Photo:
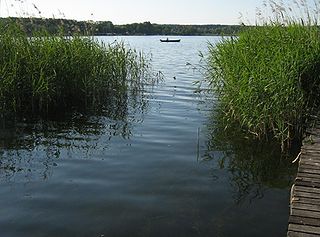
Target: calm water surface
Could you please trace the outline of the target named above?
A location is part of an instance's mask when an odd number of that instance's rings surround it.
[[[125,42],[152,57],[153,69],[163,72],[164,80],[155,86],[146,86],[145,91],[138,95],[124,95],[128,99],[117,105],[110,104],[109,108],[101,115],[73,113],[65,118],[29,121],[2,121],[0,128],[0,237],[86,236],[90,237],[107,236],[161,236],[165,237],[210,236],[229,237],[238,236],[285,236],[288,216],[289,187],[295,168],[290,166],[290,162],[280,158],[279,150],[273,144],[257,144],[241,137],[235,128],[228,131],[222,130],[214,113],[216,103],[213,96],[194,93],[197,88],[194,82],[203,78],[199,66],[199,51],[206,52],[207,41],[216,42],[221,38],[215,37],[181,37],[181,43],[159,43],[160,37],[122,37]],[[100,37],[101,41],[110,42],[120,39],[115,37]]]

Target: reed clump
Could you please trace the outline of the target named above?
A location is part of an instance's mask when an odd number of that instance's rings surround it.
[[[85,107],[108,103],[108,98],[116,98],[128,89],[135,91],[139,90],[147,72],[149,64],[143,55],[127,47],[122,43],[103,44],[91,37],[55,35],[51,35],[45,32],[36,32],[30,37],[16,22],[0,26],[0,112],[5,113],[33,113],[40,114],[58,110],[67,110],[74,107]]]
[[[320,30],[309,14],[309,20],[296,19],[283,13],[285,9],[278,4],[280,9],[275,20],[248,28],[240,33],[238,37],[226,38],[216,45],[209,45],[210,54],[208,59],[209,73],[209,80],[217,92],[220,99],[225,118],[238,121],[243,128],[258,137],[263,137],[272,134],[283,144],[288,143],[295,138],[300,139],[307,120],[319,108],[320,82]]]

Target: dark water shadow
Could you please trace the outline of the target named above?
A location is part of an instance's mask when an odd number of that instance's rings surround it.
[[[247,133],[235,122],[226,121],[221,116],[220,110],[216,110],[212,113],[207,125],[208,135],[206,146],[206,150],[202,158],[202,162],[210,162],[214,161],[218,169],[223,169],[227,171],[229,175],[229,181],[233,191],[234,202],[239,205],[246,202],[251,202],[256,199],[260,199],[264,197],[264,193],[270,189],[290,189],[297,170],[297,165],[291,163],[299,152],[300,144],[294,144],[288,152],[281,152],[281,146],[278,141],[270,137],[259,139]]]
[[[300,147],[297,143],[291,150],[285,153],[281,152],[281,144],[271,138],[257,139],[253,136],[247,133],[236,123],[223,119],[219,110],[218,101],[215,102],[212,110],[208,112],[208,117],[205,130],[203,132],[206,136],[202,145],[202,149],[199,162],[211,167],[214,184],[213,189],[217,189],[219,184],[224,186],[228,190],[228,194],[224,196],[220,194],[216,197],[217,201],[225,198],[227,204],[213,215],[210,222],[210,226],[213,231],[212,236],[282,236],[286,235],[289,212],[289,203],[290,189],[297,170],[297,165],[291,163],[296,157]]]
[[[0,178],[9,181],[18,177],[22,179],[35,178],[45,179],[51,175],[53,167],[57,166],[57,160],[75,157],[78,159],[90,159],[100,153],[105,153],[108,149],[113,139],[118,139],[130,141],[133,133],[134,125],[143,122],[145,113],[148,111],[148,89],[142,88],[142,90],[126,91],[118,92],[105,99],[105,102],[99,107],[94,106],[85,108],[77,107],[70,108],[70,110],[57,110],[45,115],[37,116],[30,114],[20,114],[4,116],[0,117]]]

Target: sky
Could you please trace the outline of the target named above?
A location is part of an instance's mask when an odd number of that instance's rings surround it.
[[[47,17],[61,18],[81,20],[111,21],[115,24],[138,23],[148,21],[152,23],[167,24],[239,24],[243,22],[249,24],[254,24],[256,20],[256,9],[261,8],[263,4],[263,0],[0,0],[0,17],[13,16],[24,16]]]

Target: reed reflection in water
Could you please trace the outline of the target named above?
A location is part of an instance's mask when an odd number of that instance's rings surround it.
[[[128,91],[123,91],[107,99],[103,107],[97,108],[86,108],[86,112],[75,108],[74,111],[58,111],[54,114],[47,115],[47,118],[29,116],[25,117],[18,116],[13,119],[5,117],[0,120],[0,178],[8,180],[17,178],[23,180],[26,176],[30,179],[47,179],[50,175],[53,167],[57,166],[57,159],[72,157],[76,157],[89,159],[93,157],[103,157],[109,146],[110,140],[119,138],[125,140],[129,140],[132,135],[132,125],[142,123],[144,114],[148,108],[148,104],[147,99],[148,95],[144,89],[137,91],[136,87],[133,94]]]

